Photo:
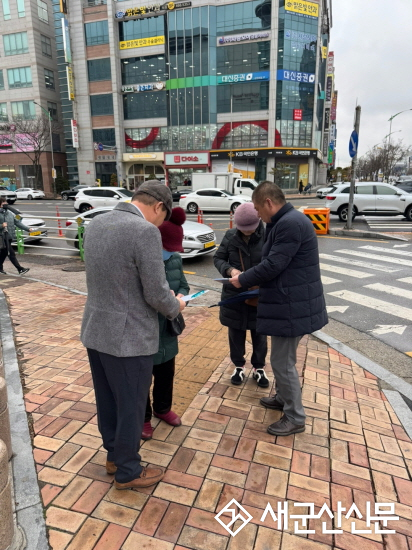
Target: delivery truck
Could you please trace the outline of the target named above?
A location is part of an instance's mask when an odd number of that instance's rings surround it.
[[[254,179],[242,178],[239,174],[219,172],[220,173],[192,173],[192,191],[196,191],[200,189],[209,188],[217,188],[228,191],[236,195],[244,195],[251,196],[258,184]]]

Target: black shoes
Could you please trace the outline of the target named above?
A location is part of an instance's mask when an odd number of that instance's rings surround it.
[[[22,269],[18,271],[19,275],[23,275],[29,271],[31,269],[29,268],[22,268]]]
[[[282,404],[277,400],[276,396],[271,396],[273,397],[264,397],[260,399],[260,404],[269,409],[277,410],[282,411],[283,409],[283,404]]]
[[[267,428],[267,432],[272,435],[281,436],[286,436],[298,433],[305,432],[305,424],[301,425],[297,425],[292,423],[284,414],[281,419],[276,422],[272,424]]]
[[[231,378],[231,383],[234,385],[240,385],[243,383],[245,376],[244,372],[244,367],[236,367],[234,372]]]
[[[2,274],[6,275],[6,272],[4,270],[0,270],[0,274]]]
[[[267,388],[269,385],[269,381],[264,370],[265,369],[260,368],[256,369],[254,367],[253,372],[253,377],[257,382],[258,387]]]

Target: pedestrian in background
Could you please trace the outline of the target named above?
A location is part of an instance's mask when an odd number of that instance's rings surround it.
[[[301,179],[299,182],[299,194],[302,194],[304,187],[303,181]]]
[[[260,217],[266,224],[266,239],[262,251],[262,262],[241,274],[237,274],[229,281],[237,288],[245,289],[259,284],[260,290],[257,312],[257,332],[271,336],[271,363],[276,382],[276,395],[260,399],[261,404],[267,408],[283,411],[281,419],[269,426],[267,430],[270,434],[284,436],[305,431],[305,413],[302,402],[300,381],[296,366],[297,347],[302,336],[320,329],[328,322],[320,272],[317,236],[309,219],[286,201],[282,190],[274,183],[267,181],[261,183],[253,192],[252,201]]]
[[[160,481],[165,473],[160,467],[142,467],[139,449],[153,367],[153,355],[158,352],[159,332],[158,311],[168,318],[173,320],[184,308],[186,303],[172,295],[166,279],[159,226],[170,217],[172,209],[172,196],[169,188],[157,181],[148,181],[140,186],[135,192],[130,203],[121,202],[114,209],[103,216],[96,216],[88,226],[85,242],[85,262],[88,293],[81,330],[81,339],[88,352],[96,397],[98,425],[107,454],[106,467],[107,472],[115,475],[115,488],[128,489],[147,487]]]
[[[175,370],[175,358],[178,353],[178,339],[176,335],[172,334],[166,317],[159,312],[158,316],[159,326],[159,349],[153,359],[153,376],[154,380],[153,387],[153,412],[149,394],[147,400],[145,420],[141,439],[147,440],[152,438],[153,430],[151,423],[152,414],[158,418],[173,426],[181,426],[181,418],[171,410],[173,398],[173,385]],[[186,220],[185,210],[177,206],[172,211],[169,221],[165,221],[159,228],[161,236],[163,249],[163,257],[166,279],[170,288],[179,299],[188,294],[190,289],[183,272],[182,258],[178,252],[183,252],[182,242],[183,238],[183,230],[182,226]]]
[[[237,229],[228,229],[214,257],[214,265],[223,277],[232,277],[259,264],[261,260],[262,249],[264,242],[264,228],[252,203],[244,203],[236,209],[234,219]],[[267,339],[266,335],[258,333],[256,327],[257,305],[250,305],[244,301],[225,305],[220,307],[220,320],[223,325],[228,327],[230,353],[231,361],[235,364],[235,369],[231,379],[232,384],[239,385],[245,380],[245,350],[246,332],[250,329],[253,349],[251,360],[253,368],[253,376],[259,387],[268,387],[269,381],[264,370],[267,351]],[[242,291],[229,284],[223,284],[222,301],[238,294]]]
[[[17,258],[11,243],[16,240],[16,227],[30,233],[31,229],[18,220],[12,212],[7,208],[8,204],[6,199],[4,197],[0,197],[0,273],[5,275],[6,273],[3,268],[4,261],[8,256],[11,262],[18,271],[19,275],[23,275],[29,271],[29,268],[25,268],[21,266]]]

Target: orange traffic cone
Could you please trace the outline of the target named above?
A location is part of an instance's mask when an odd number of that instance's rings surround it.
[[[233,228],[233,216],[232,212],[230,212],[230,216],[229,227],[230,229]]]

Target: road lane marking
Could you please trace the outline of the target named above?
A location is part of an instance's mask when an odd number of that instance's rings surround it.
[[[366,307],[401,318],[412,322],[412,309],[407,308],[378,299],[373,298],[361,294],[346,290],[330,292],[327,294],[358,305]]]
[[[398,250],[379,247],[373,246],[361,246],[360,249],[362,249],[381,252],[386,253],[409,257],[410,258],[411,257],[411,253],[410,251],[402,250]]]
[[[409,284],[412,284],[412,277],[405,277],[407,278],[402,278],[397,280],[397,281],[402,282]]]
[[[397,333],[395,334],[403,335],[404,331],[406,330],[407,326],[403,325],[378,325],[373,329],[369,329],[368,332],[370,332],[381,335],[392,333]]]
[[[362,288],[367,288],[375,290],[396,296],[398,296],[409,299],[412,299],[412,291],[403,289],[398,287],[394,287],[389,285],[385,285],[380,283],[375,283],[366,285]]]
[[[326,309],[327,309],[327,313],[331,313],[336,312],[345,313],[349,306],[327,306]]]
[[[320,263],[320,270],[328,271],[345,275],[352,277],[360,278],[364,278],[373,277],[375,274],[369,274],[361,271],[349,269],[343,267],[337,266],[333,266],[328,264]]]
[[[337,283],[339,283],[343,281],[339,280],[329,277],[322,275],[321,274],[321,278],[323,285],[327,285]]]
[[[358,238],[342,237],[326,235],[320,236],[322,235],[317,235],[318,239],[328,239],[347,240],[361,242],[371,242],[376,243],[376,239],[362,239]],[[385,243],[389,243],[389,241],[379,240],[380,242]]]
[[[395,268],[387,266],[383,266],[366,262],[360,260],[356,260],[352,259],[350,260],[346,258],[328,254],[321,253],[319,256],[322,259],[339,262],[348,265],[352,265],[360,267],[367,268],[388,273],[393,273],[400,270],[400,269]]]
[[[369,253],[364,252],[355,250],[341,249],[343,250],[336,250],[336,253],[345,254],[353,256],[359,256],[365,258],[373,259],[405,266],[412,267],[412,260],[406,260],[402,258],[392,258],[381,255]]]

